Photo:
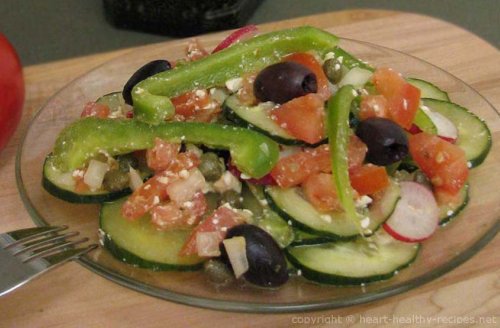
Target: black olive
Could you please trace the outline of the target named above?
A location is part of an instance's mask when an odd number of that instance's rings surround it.
[[[366,145],[368,149],[366,160],[371,163],[385,166],[400,161],[408,155],[408,141],[404,130],[398,125],[392,121],[384,118],[369,118],[359,123],[356,130],[356,134]]]
[[[244,274],[244,278],[249,282],[262,287],[277,287],[287,282],[288,278],[287,265],[284,254],[274,239],[264,230],[254,225],[246,224],[242,224],[234,227],[228,230],[225,238],[227,239],[238,236],[244,237],[246,244],[246,254],[249,266],[248,271]],[[227,265],[229,262],[223,243],[220,243],[221,258]]]
[[[317,80],[316,76],[310,69],[303,65],[292,62],[282,62],[267,67],[260,72],[257,76],[254,83],[254,93],[257,99],[261,101],[270,101],[281,104],[298,97],[317,92]]]
[[[131,92],[135,85],[149,77],[161,72],[171,69],[171,64],[166,60],[155,60],[146,64],[137,70],[129,79],[125,84],[123,88],[122,95],[126,103],[133,106]]]

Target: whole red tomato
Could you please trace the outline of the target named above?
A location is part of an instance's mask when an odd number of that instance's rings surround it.
[[[0,151],[4,148],[10,138],[13,134],[20,120],[24,98],[24,84],[21,65],[18,57],[14,49],[3,34],[0,33]]]

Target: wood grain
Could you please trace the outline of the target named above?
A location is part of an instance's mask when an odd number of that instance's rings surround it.
[[[397,318],[414,317],[413,322],[404,326],[454,326],[441,321],[446,319],[471,317],[478,322],[466,326],[498,326],[500,310],[500,238],[496,238],[469,261],[439,279],[406,293],[368,304],[335,310],[293,314],[262,315],[258,314],[241,314],[207,310],[173,303],[146,296],[115,284],[73,263],[67,265],[0,299],[0,327],[202,327],[206,326],[229,327],[237,326],[254,327],[274,326],[279,327],[331,326],[328,322],[337,322],[342,327],[355,327],[368,325],[367,320],[378,320],[380,324],[370,324],[370,326],[398,326],[393,322],[383,321],[384,316]],[[412,14],[365,10],[357,10],[324,14],[264,25],[265,30],[282,28],[294,25],[309,24],[326,28],[341,36],[367,41],[399,50],[421,58],[450,72],[476,89],[496,107],[500,109],[500,56],[498,50],[472,34],[453,25],[431,18]],[[74,78],[96,66],[131,50],[123,50],[29,67],[25,69],[27,95],[23,118],[20,128],[0,157],[0,232],[34,225],[24,209],[16,188],[14,173],[15,154],[21,135],[34,112],[55,92]],[[202,37],[207,44],[214,44],[224,34],[218,33]],[[431,320],[443,320],[423,324],[416,322],[418,316]],[[141,48],[147,52],[147,46]]]

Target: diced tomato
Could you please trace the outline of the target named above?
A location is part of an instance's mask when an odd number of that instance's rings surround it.
[[[152,169],[157,172],[162,171],[168,169],[179,153],[181,145],[177,143],[171,143],[163,140],[159,138],[155,138],[155,145],[150,149],[146,150],[146,158],[148,167]]]
[[[348,165],[349,169],[351,169],[362,165],[365,159],[368,149],[366,145],[364,144],[362,140],[355,135],[351,135],[349,138],[348,149]]]
[[[438,136],[425,133],[418,134],[409,136],[409,150],[412,157],[419,167],[430,180],[434,187],[439,190],[452,194],[456,194],[464,185],[468,176],[468,170],[466,157],[464,151],[458,146],[450,143],[442,139]]]
[[[274,121],[286,130],[293,136],[298,139],[305,141],[311,144],[317,143],[323,139],[325,135],[325,126],[324,128],[325,113],[323,100],[317,94],[307,94],[307,95],[293,99],[272,110],[271,117]]]
[[[457,205],[461,203],[463,201],[461,197],[459,192],[455,193],[450,193],[438,187],[434,187],[433,190],[436,201],[437,201],[438,205],[451,205],[449,204]]]
[[[359,119],[364,120],[369,118],[374,117],[388,118],[388,107],[387,100],[384,96],[380,95],[368,95],[363,98],[360,104]]]
[[[317,167],[313,161],[311,161],[312,157],[310,153],[303,152],[299,152],[280,159],[275,167],[271,170],[271,175],[280,187],[285,188],[292,187],[300,184],[308,178],[313,173],[317,172]]]
[[[122,207],[122,211],[121,212],[124,217],[130,220],[137,219],[145,214],[155,206],[168,198],[166,187],[168,184],[170,179],[162,175],[155,175],[147,181],[140,187],[134,191],[130,197],[125,202]]]
[[[310,69],[316,76],[318,89],[317,93],[323,101],[327,101],[331,94],[329,88],[329,84],[328,79],[325,74],[321,65],[312,54],[306,53],[295,53],[285,57],[283,60],[295,62],[303,65]]]
[[[212,99],[208,91],[203,89],[199,89],[194,91],[188,92],[173,98],[171,100],[175,107],[176,113],[177,114],[182,116],[184,120],[204,122],[210,122],[216,114],[220,112],[220,107],[218,103]]]
[[[177,179],[172,179],[173,181],[167,185],[167,193],[169,198],[180,206],[183,206],[183,204],[193,198],[195,194],[203,189],[206,185],[205,180],[201,172],[197,169],[194,169],[190,171],[184,171],[185,175],[181,175],[181,177]]]
[[[203,193],[199,192],[198,191],[190,202],[187,202],[180,206],[173,202],[168,203],[155,206],[151,211],[151,221],[158,229],[163,230],[182,228],[191,227],[198,224],[200,218],[207,211],[207,204],[206,199]]]
[[[342,210],[341,204],[338,198],[336,188],[333,182],[333,178],[331,174],[319,173],[309,176],[302,186],[304,190],[307,199],[312,203],[314,207],[320,211],[326,212],[331,211],[338,211]]]
[[[226,234],[227,230],[234,226],[245,223],[245,217],[231,209],[221,206],[213,214],[204,220],[194,229],[181,250],[179,254],[183,256],[193,255],[198,253],[196,241],[196,234],[199,232],[219,232],[219,241],[223,240]]]
[[[88,102],[84,107],[83,111],[81,113],[81,118],[88,117],[108,118],[108,117],[110,113],[110,109],[107,105],[94,102]]]
[[[186,49],[186,56],[187,60],[191,61],[195,61],[205,57],[209,54],[200,42],[199,39],[194,38],[196,39],[190,39],[188,42]]]
[[[332,169],[329,145],[321,145],[313,149],[309,148],[304,151],[300,151],[284,158],[280,159],[277,164],[270,173],[272,177],[281,188],[286,188],[298,185],[305,181],[310,175],[321,172],[326,173],[330,173]],[[367,152],[367,147],[357,136],[353,135],[349,138],[348,153],[349,169],[362,165]]]
[[[386,188],[389,184],[389,180],[387,172],[384,167],[371,164],[360,166],[354,168],[349,171],[351,186],[356,190],[359,195],[370,195],[378,192]]]
[[[77,175],[73,176],[73,178],[75,182],[75,186],[74,188],[75,192],[80,193],[88,192],[90,189],[88,185],[84,183],[84,174],[80,175]]]
[[[420,99],[420,90],[407,82],[404,79],[399,73],[389,68],[379,68],[373,73],[372,80],[377,90],[387,101],[387,108],[389,118],[404,128],[408,130],[411,126],[418,108]]]
[[[256,78],[257,74],[255,73],[249,73],[244,75],[243,74],[242,88],[238,91],[237,95],[239,100],[242,104],[250,106],[256,104],[257,100],[254,94],[253,88],[254,86],[254,82]]]
[[[310,159],[307,161],[311,162],[311,167],[315,167],[314,172],[321,172],[328,173],[332,171],[330,149],[329,145],[325,144],[326,145],[321,145],[315,148],[307,148],[305,151],[306,154],[310,155]]]

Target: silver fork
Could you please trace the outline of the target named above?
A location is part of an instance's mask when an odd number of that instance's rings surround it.
[[[67,232],[67,226],[56,226],[54,227],[43,227],[23,229],[0,234],[0,296],[4,295],[28,282],[34,278],[51,269],[69,261],[76,259],[92,250],[96,248],[97,244],[94,244],[79,248],[74,247],[89,240],[85,238],[73,240],[71,239],[78,236],[79,232]]]

